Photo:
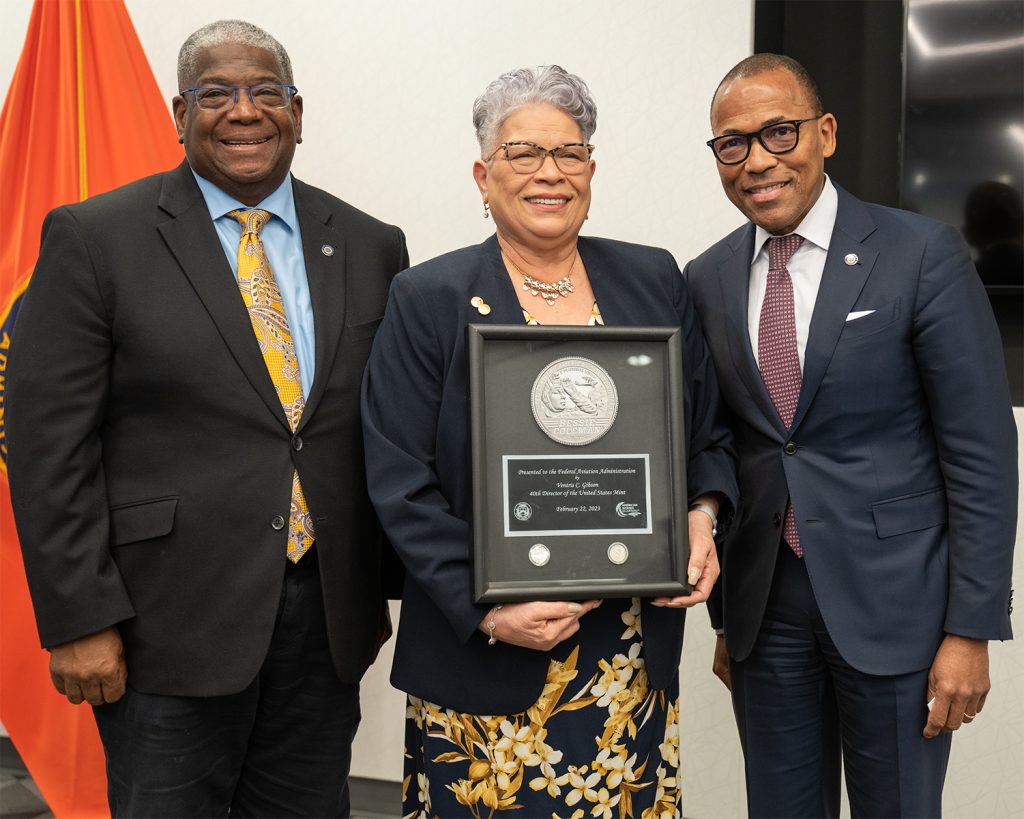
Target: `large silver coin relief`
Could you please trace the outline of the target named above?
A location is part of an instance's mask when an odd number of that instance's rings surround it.
[[[579,446],[588,444],[602,437],[611,427],[617,415],[618,397],[614,382],[605,369],[589,359],[577,357],[564,357],[554,361],[542,370],[535,380],[531,394],[531,403],[536,422],[551,439],[566,445]]]

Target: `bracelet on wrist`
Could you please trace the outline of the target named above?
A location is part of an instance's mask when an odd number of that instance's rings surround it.
[[[494,629],[497,627],[494,618],[495,613],[503,607],[502,604],[498,604],[491,610],[485,623],[489,636],[488,641],[488,645],[494,645],[498,642],[497,639],[494,635]]]
[[[689,507],[689,511],[700,511],[707,515],[710,519],[712,524],[712,537],[717,537],[717,518],[714,510],[709,504],[697,502],[699,503],[692,503]]]

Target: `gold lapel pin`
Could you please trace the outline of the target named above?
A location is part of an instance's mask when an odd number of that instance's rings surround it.
[[[853,266],[857,264],[860,258],[854,253],[849,253],[844,257],[844,261],[847,266]]]
[[[334,255],[335,251],[335,247],[329,244],[325,244],[321,246],[321,251],[324,256],[330,257]]]
[[[491,313],[491,307],[485,303],[482,297],[478,296],[473,296],[470,300],[470,304],[477,309],[480,314],[485,316]]]

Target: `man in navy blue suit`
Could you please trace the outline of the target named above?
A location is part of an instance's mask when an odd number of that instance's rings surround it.
[[[989,689],[987,641],[1010,639],[1010,584],[1017,498],[1016,437],[997,328],[965,244],[953,228],[918,215],[861,202],[828,180],[823,161],[836,150],[837,119],[823,108],[813,80],[798,62],[762,53],[740,62],[720,83],[711,106],[712,149],[726,195],[750,221],[688,264],[686,275],[702,320],[736,436],[741,498],[739,521],[722,547],[722,581],[711,609],[718,636],[714,668],[731,690],[745,759],[749,814],[753,817],[837,817],[842,759],[853,816],[938,816],[952,732],[978,717]]]

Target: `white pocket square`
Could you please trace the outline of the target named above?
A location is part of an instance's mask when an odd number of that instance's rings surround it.
[[[849,313],[846,319],[846,322],[854,321],[855,320],[869,315],[875,312],[875,310],[864,310],[860,311],[854,311]]]

